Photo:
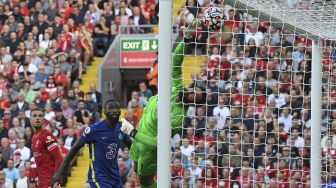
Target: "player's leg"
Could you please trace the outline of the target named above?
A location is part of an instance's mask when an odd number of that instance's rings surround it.
[[[138,166],[138,162],[134,161],[134,172],[136,172],[137,174],[137,176],[139,180],[140,184],[145,185],[153,185],[154,181],[154,173],[153,175],[145,176],[138,175]],[[156,185],[155,186],[156,188]]]
[[[137,163],[138,174],[140,185],[141,183],[141,188],[156,188],[157,186],[156,182],[154,179],[154,177],[157,171],[157,151],[143,145],[140,145],[140,152],[139,159]]]
[[[129,152],[130,157],[134,162],[134,172],[138,173],[138,161],[140,153],[140,149],[137,142],[135,141],[133,141],[133,142],[130,149],[130,154]]]
[[[155,188],[157,187],[157,183],[154,179],[155,174],[151,174],[153,175],[141,175],[137,176],[139,177],[139,182],[141,186],[141,188]]]

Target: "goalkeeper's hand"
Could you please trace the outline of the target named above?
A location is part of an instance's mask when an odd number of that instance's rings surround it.
[[[122,124],[121,131],[133,138],[134,138],[137,132],[137,131],[131,123],[126,120],[122,118],[121,120]]]
[[[197,27],[200,22],[201,21],[197,19],[196,18],[193,22],[189,23],[188,27],[182,26],[181,29],[183,33],[185,39],[191,39],[193,36],[193,34],[191,33],[195,32]]]

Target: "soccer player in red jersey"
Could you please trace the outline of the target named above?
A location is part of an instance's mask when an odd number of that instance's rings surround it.
[[[43,128],[44,122],[44,111],[40,109],[33,109],[31,112],[31,124],[35,130],[35,133],[32,138],[32,144],[31,148],[36,162],[37,167],[38,179],[38,188],[51,188],[52,186],[50,180],[53,175],[58,169],[62,163],[63,160],[60,151],[59,151],[56,138],[47,130]]]

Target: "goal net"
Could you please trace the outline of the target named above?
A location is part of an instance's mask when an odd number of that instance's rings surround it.
[[[188,106],[182,132],[172,136],[171,187],[194,188],[212,187],[229,188],[283,188],[336,187],[336,96],[335,9],[335,1],[310,0],[177,0],[174,3],[174,21],[175,33],[174,44],[182,40],[182,33],[177,29],[184,25],[188,25],[193,19],[201,19],[205,10],[210,6],[223,8],[225,17],[220,32],[210,32],[203,26],[198,27],[190,44],[184,51],[183,78],[185,87],[200,87],[207,91],[207,105]],[[314,187],[310,185],[314,178],[320,185]],[[319,160],[311,160],[313,156],[317,156]],[[317,162],[319,168],[311,167]]]

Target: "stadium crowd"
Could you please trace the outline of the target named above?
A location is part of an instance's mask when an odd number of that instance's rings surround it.
[[[225,22],[221,32],[208,33],[206,28],[199,26],[193,42],[186,54],[201,55],[210,54],[206,62],[201,63],[201,73],[191,75],[195,85],[208,90],[207,106],[189,107],[183,130],[180,134],[174,135],[172,147],[172,173],[173,187],[219,187],[223,188],[240,187],[283,187],[308,188],[310,180],[310,148],[311,132],[310,128],[311,62],[311,41],[301,36],[267,22],[260,22],[249,15],[225,5]],[[37,107],[45,109],[45,121],[47,128],[57,137],[61,152],[65,156],[85,127],[101,118],[101,95],[92,83],[90,92],[85,93],[79,89],[82,75],[89,66],[94,56],[103,56],[108,47],[119,32],[119,26],[129,26],[123,28],[123,33],[145,33],[150,31],[135,26],[157,23],[157,2],[141,0],[119,1],[96,0],[92,1],[32,0],[1,0],[0,6],[0,186],[13,187],[36,187],[36,175],[34,159],[31,153],[31,139],[33,132],[29,119],[31,110]],[[332,49],[325,47],[323,64],[323,103],[322,124],[323,184],[329,184],[335,181],[336,138],[335,133],[336,126],[334,57]],[[147,101],[154,94],[147,86],[145,82],[140,82],[138,91],[132,92],[132,98],[129,102],[124,117],[134,125],[138,124]],[[206,6],[223,6],[221,1],[188,0],[185,7],[181,8],[177,21],[178,27],[186,24],[195,18],[201,18]],[[126,147],[119,152],[118,162],[125,187],[135,187],[139,185],[128,150]]]
[[[45,121],[46,129],[50,130],[58,139],[59,149],[64,157],[82,133],[83,129],[90,124],[100,120],[102,112],[102,98],[95,85],[90,83],[90,91],[85,93],[78,88],[82,82],[82,74],[85,74],[95,56],[103,56],[119,31],[120,26],[124,26],[122,33],[145,33],[151,30],[138,28],[139,25],[156,24],[158,20],[157,15],[158,7],[155,1],[133,0],[127,1],[85,0],[3,0],[0,3],[0,138],[1,142],[0,153],[0,187],[15,187],[19,188],[30,187],[36,187],[37,176],[36,171],[36,166],[31,150],[31,139],[34,131],[30,124],[30,111],[37,107],[45,110]],[[123,181],[132,180],[133,184],[137,182],[135,174],[128,172],[132,165],[126,149],[120,152],[120,170],[125,175]],[[76,160],[72,163],[76,166]],[[66,175],[63,182],[66,183]]]
[[[193,43],[185,53],[189,55],[207,55],[207,60],[200,65],[201,72],[191,75],[193,82],[189,87],[201,87],[207,91],[207,105],[189,107],[182,133],[174,136],[172,147],[173,154],[172,161],[172,179],[175,187],[215,187],[228,188],[235,187],[306,188],[310,187],[310,144],[313,131],[311,127],[311,85],[312,41],[302,36],[268,22],[260,22],[255,18],[218,1],[202,1],[190,0],[181,8],[176,22],[178,26],[186,25],[196,18],[201,18],[208,6],[223,7],[225,15],[225,21],[220,32],[210,32],[201,24],[194,33]],[[335,102],[335,76],[333,42],[324,40],[323,53],[323,87],[323,98],[321,130],[322,134],[322,187],[332,186],[335,181],[336,170],[334,166],[336,161],[335,122],[336,115]],[[179,32],[179,41],[184,36]]]

